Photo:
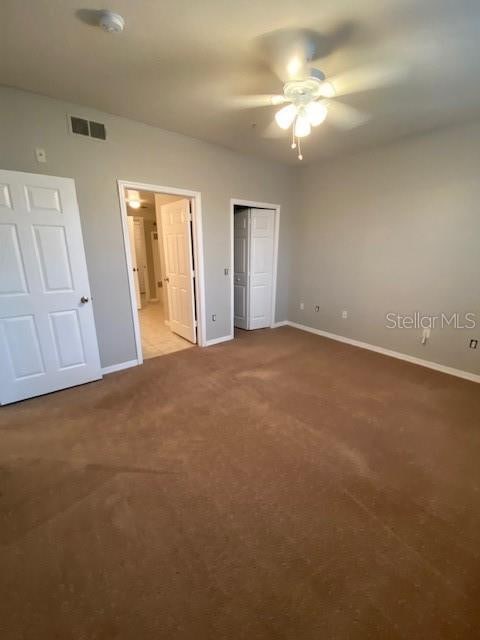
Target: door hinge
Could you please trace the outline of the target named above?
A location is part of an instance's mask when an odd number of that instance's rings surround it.
[[[196,319],[194,322],[194,327],[197,327],[198,325],[198,323]]]
[[[196,273],[195,270],[192,270],[192,277],[194,278],[196,277]]]

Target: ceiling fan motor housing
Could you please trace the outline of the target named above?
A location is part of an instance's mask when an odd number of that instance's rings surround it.
[[[320,77],[312,76],[302,80],[295,80],[287,82],[284,86],[284,95],[287,100],[298,106],[306,105],[316,99],[321,95],[320,89],[325,77],[323,73],[317,70],[316,70]]]

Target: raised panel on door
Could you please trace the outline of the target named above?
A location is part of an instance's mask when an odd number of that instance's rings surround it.
[[[234,237],[234,273],[237,275],[246,275],[248,267],[247,260],[247,237]]]
[[[0,403],[4,404],[99,379],[101,373],[93,311],[74,183],[72,179],[0,170],[0,362],[7,364],[0,367]]]
[[[73,288],[73,280],[64,226],[56,226],[34,225],[33,229],[38,262],[45,292],[57,291],[71,291]]]
[[[26,282],[25,271],[21,254],[20,249],[17,229],[16,225],[12,223],[0,224],[0,296],[26,294],[28,290]]]
[[[0,209],[12,209],[12,200],[9,185],[7,184],[0,184]]]
[[[59,367],[61,369],[77,366],[85,365],[86,360],[77,309],[73,309],[49,314]]]
[[[28,211],[35,213],[42,213],[47,212],[62,213],[61,198],[60,193],[58,188],[45,187],[41,187],[37,185],[30,185],[26,184],[25,189]]]
[[[5,318],[2,321],[2,327],[4,335],[12,374],[15,380],[19,380],[41,375],[45,373],[45,367],[42,354],[38,332],[33,315]]]
[[[238,285],[234,284],[234,306],[235,326],[240,326],[240,328],[246,328],[242,325],[246,323],[247,316],[246,299],[247,288],[243,285]]]
[[[252,276],[265,276],[271,278],[272,271],[273,249],[273,238],[266,238],[262,237],[258,238],[253,237],[252,240]]]
[[[255,329],[259,327],[257,325],[268,326],[269,322],[270,308],[270,289],[269,285],[258,284],[260,285],[253,286],[251,290],[251,318]]]

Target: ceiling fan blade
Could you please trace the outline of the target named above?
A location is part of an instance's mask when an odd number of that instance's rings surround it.
[[[266,128],[262,133],[262,137],[272,139],[276,139],[284,137],[290,134],[278,126],[274,119]]]
[[[322,33],[308,29],[280,29],[264,34],[258,38],[256,42],[259,53],[278,77],[284,82],[304,78],[309,75],[308,70],[311,65],[312,60],[324,58],[339,46],[347,41],[351,36],[354,30],[353,23],[343,22],[328,32]]]
[[[370,120],[370,116],[359,110],[336,100],[329,100],[326,105],[328,110],[327,120],[336,127],[347,130],[355,128],[363,125]]]
[[[270,106],[280,105],[286,102],[284,96],[277,94],[260,94],[256,95],[243,95],[230,97],[227,101],[227,106],[236,109],[246,109]]]
[[[333,87],[335,97],[339,96],[351,94],[369,90],[402,82],[408,76],[408,69],[406,65],[398,64],[372,64],[352,69],[329,78],[325,85]]]

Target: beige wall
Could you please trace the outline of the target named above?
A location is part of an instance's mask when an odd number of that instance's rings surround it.
[[[230,278],[224,275],[224,267],[230,267],[230,197],[278,203],[283,206],[280,233],[280,261],[276,317],[279,321],[287,316],[287,283],[289,268],[289,229],[294,176],[287,167],[241,155],[220,147],[83,107],[0,86],[0,166],[4,169],[16,170],[71,177],[75,179],[79,204],[102,365],[107,366],[134,359],[136,355],[116,180],[120,179],[201,191],[202,198],[203,227],[205,254],[207,340],[229,335],[231,325]],[[85,139],[68,133],[67,118],[68,113],[106,123],[107,142]],[[40,164],[35,161],[34,150],[38,145],[46,150],[47,164]],[[216,314],[216,322],[212,322],[212,314]]]
[[[385,315],[389,312],[476,312],[480,321],[480,123],[441,131],[374,150],[307,167],[299,171],[298,196],[293,242],[295,247],[290,292],[289,319],[330,332],[475,373],[480,373],[480,350],[469,349],[469,337],[480,338],[480,325],[473,331],[448,329],[432,331],[430,342],[425,347],[420,344],[421,331],[385,329]],[[341,319],[342,310],[348,310],[348,320]],[[315,303],[321,307],[317,314],[313,309]],[[305,303],[305,311],[299,309],[300,301]]]

